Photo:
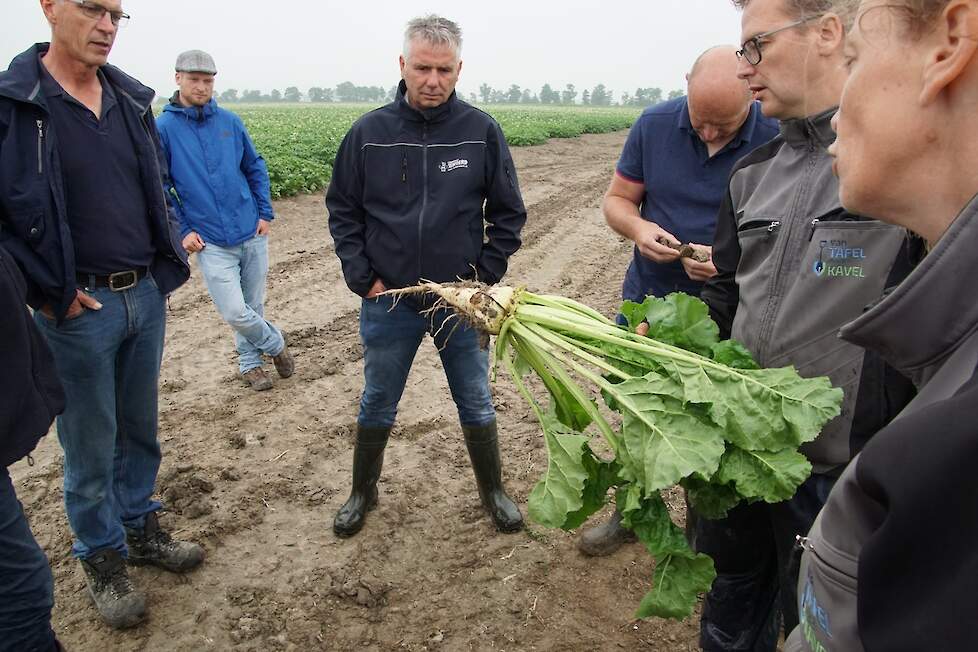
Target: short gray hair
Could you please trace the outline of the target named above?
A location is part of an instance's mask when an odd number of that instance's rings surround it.
[[[434,14],[430,14],[422,17],[415,18],[408,22],[404,37],[403,56],[408,58],[411,41],[420,40],[436,46],[440,45],[450,47],[455,51],[457,60],[461,56],[462,40],[461,29],[455,22]]]

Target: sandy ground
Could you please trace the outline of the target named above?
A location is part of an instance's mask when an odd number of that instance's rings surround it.
[[[117,633],[103,625],[89,600],[78,564],[69,556],[70,536],[62,506],[60,450],[53,435],[41,443],[34,468],[19,462],[12,474],[38,539],[50,558],[56,582],[55,630],[71,651],[145,650],[689,650],[696,649],[696,619],[681,623],[656,620],[636,622],[631,617],[651,579],[651,560],[639,545],[630,545],[610,558],[588,559],[576,551],[576,535],[532,525],[517,535],[498,534],[482,511],[444,376],[430,338],[423,344],[408,381],[380,484],[380,503],[359,535],[343,541],[331,533],[332,516],[348,494],[355,415],[363,379],[357,320],[359,301],[344,285],[328,232],[321,194],[279,201],[272,235],[267,316],[285,330],[296,355],[297,373],[268,392],[254,394],[237,380],[232,338],[211,304],[198,273],[172,297],[161,383],[160,436],[165,452],[157,490],[168,508],[161,520],[171,531],[205,546],[209,558],[201,568],[185,577],[145,568],[132,569],[133,578],[147,594],[151,617],[137,629]],[[507,281],[576,298],[612,316],[631,248],[607,228],[598,208],[626,134],[592,135],[513,150],[529,214],[522,248],[512,259]],[[547,463],[537,424],[503,373],[494,385],[507,487],[522,507]]]

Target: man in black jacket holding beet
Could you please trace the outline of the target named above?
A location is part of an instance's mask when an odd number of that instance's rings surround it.
[[[483,503],[499,531],[512,532],[523,528],[522,515],[502,487],[495,414],[488,384],[488,353],[475,330],[449,321],[446,310],[427,315],[425,302],[405,299],[396,303],[382,291],[416,284],[421,279],[440,282],[471,278],[493,285],[504,276],[509,258],[518,248],[526,214],[506,141],[498,124],[490,116],[458,99],[454,91],[461,67],[461,34],[457,24],[436,15],[410,21],[400,62],[402,80],[395,101],[360,118],[340,145],[326,199],[330,229],[348,287],[363,298],[360,320],[366,382],[361,401],[351,495],[334,519],[334,532],[350,537],[361,529],[366,512],[377,502],[377,485],[387,441],[414,356],[426,332],[432,335],[440,354],[459,416]]]
[[[60,649],[50,625],[50,616],[53,603],[53,578],[46,557],[31,533],[23,510],[17,499],[7,467],[30,453],[48,430],[54,418],[64,408],[64,397],[51,354],[34,324],[25,302],[26,286],[17,266],[4,249],[0,249],[0,339],[3,343],[0,356],[0,458],[0,605],[0,651],[41,652]]]

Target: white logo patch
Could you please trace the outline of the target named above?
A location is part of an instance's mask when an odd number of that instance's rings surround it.
[[[444,161],[439,164],[439,170],[443,173],[445,173],[464,168],[468,168],[468,160],[464,159],[455,159],[457,160]]]

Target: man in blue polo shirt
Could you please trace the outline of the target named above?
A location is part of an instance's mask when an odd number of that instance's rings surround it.
[[[720,45],[701,54],[687,76],[689,95],[648,108],[632,127],[602,207],[610,228],[636,243],[634,257],[624,279],[623,299],[641,302],[648,295],[661,296],[678,291],[698,296],[704,282],[715,273],[712,263],[681,256],[678,249],[661,243],[662,239],[675,246],[688,243],[706,259],[710,254],[716,218],[733,163],[778,134],[777,122],[762,116],[743,81],[736,77],[736,47]]]
[[[778,122],[763,116],[744,82],[737,77],[736,47],[718,46],[704,52],[696,61],[687,77],[689,95],[648,108],[632,127],[602,206],[606,220],[612,229],[635,243],[634,255],[623,284],[623,299],[642,303],[646,296],[663,296],[676,291],[698,296],[705,281],[717,273],[710,259],[716,218],[734,163],[778,134]],[[620,526],[621,515],[616,511],[608,522],[583,533],[578,547],[588,555],[608,555],[634,536]],[[681,256],[679,246],[689,244],[698,256]]]

